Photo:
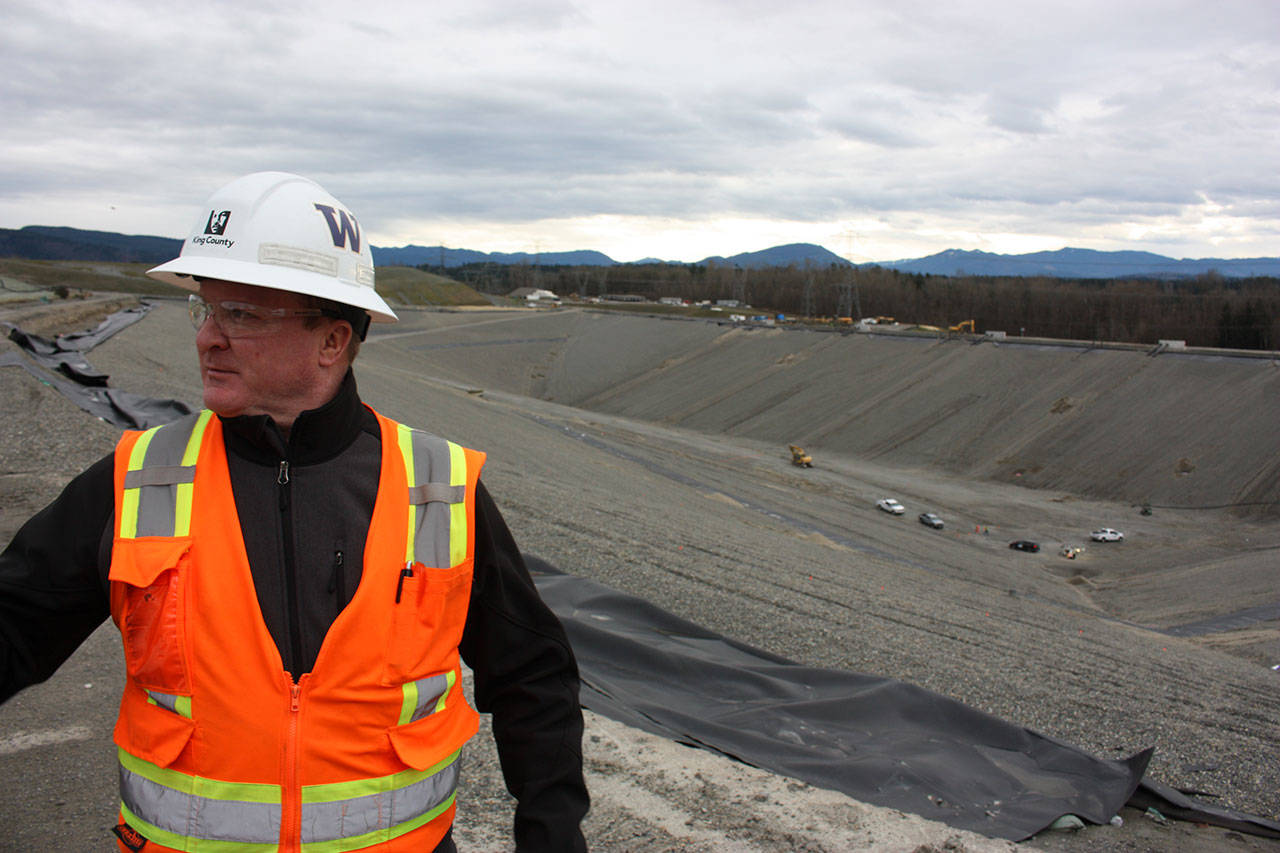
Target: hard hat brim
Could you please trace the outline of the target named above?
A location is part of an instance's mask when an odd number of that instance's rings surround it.
[[[283,266],[270,266],[231,259],[199,257],[179,257],[146,271],[149,277],[194,292],[200,287],[193,277],[215,279],[315,296],[364,309],[369,312],[373,322],[392,323],[398,320],[396,314],[372,287],[347,283],[329,276]]]

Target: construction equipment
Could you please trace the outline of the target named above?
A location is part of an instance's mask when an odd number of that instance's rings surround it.
[[[962,333],[967,332],[971,334],[975,332],[975,320],[970,319],[949,327],[949,331],[953,333]]]
[[[792,464],[801,467],[812,468],[812,458],[800,447],[796,445],[788,445],[792,455]]]

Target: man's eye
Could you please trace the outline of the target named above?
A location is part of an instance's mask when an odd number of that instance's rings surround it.
[[[251,323],[260,322],[262,318],[258,313],[249,308],[237,307],[229,307],[226,309],[228,318],[231,322],[242,323]]]

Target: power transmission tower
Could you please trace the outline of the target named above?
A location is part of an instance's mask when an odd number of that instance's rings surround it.
[[[848,291],[851,285],[853,305],[856,309],[856,318],[861,320],[862,312],[860,301],[860,296],[858,290],[856,269],[852,260],[852,252],[855,234],[852,230],[845,230],[841,236],[845,238],[845,259],[849,264],[849,280],[846,284],[842,300],[847,300]],[[843,316],[854,316],[845,313]],[[847,301],[841,303],[847,306]]]
[[[852,307],[851,282],[845,281],[838,284],[839,294],[837,312],[837,317],[851,317]]]
[[[814,275],[811,269],[807,274],[803,295],[803,316],[810,318],[814,316],[815,312],[813,289],[814,289]]]

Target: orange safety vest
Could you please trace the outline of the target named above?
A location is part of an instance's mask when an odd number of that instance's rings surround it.
[[[458,648],[469,604],[474,554],[474,499],[484,455],[378,416],[382,441],[380,478],[357,592],[329,629],[312,671],[293,682],[261,617],[232,491],[220,421],[205,411],[170,424],[122,436],[115,455],[116,532],[109,575],[112,616],[122,634],[128,675],[114,736],[120,763],[122,837],[147,839],[146,851],[285,851],[331,853],[370,848],[389,852],[433,850],[452,823],[460,747],[477,731],[478,716],[462,696]]]

